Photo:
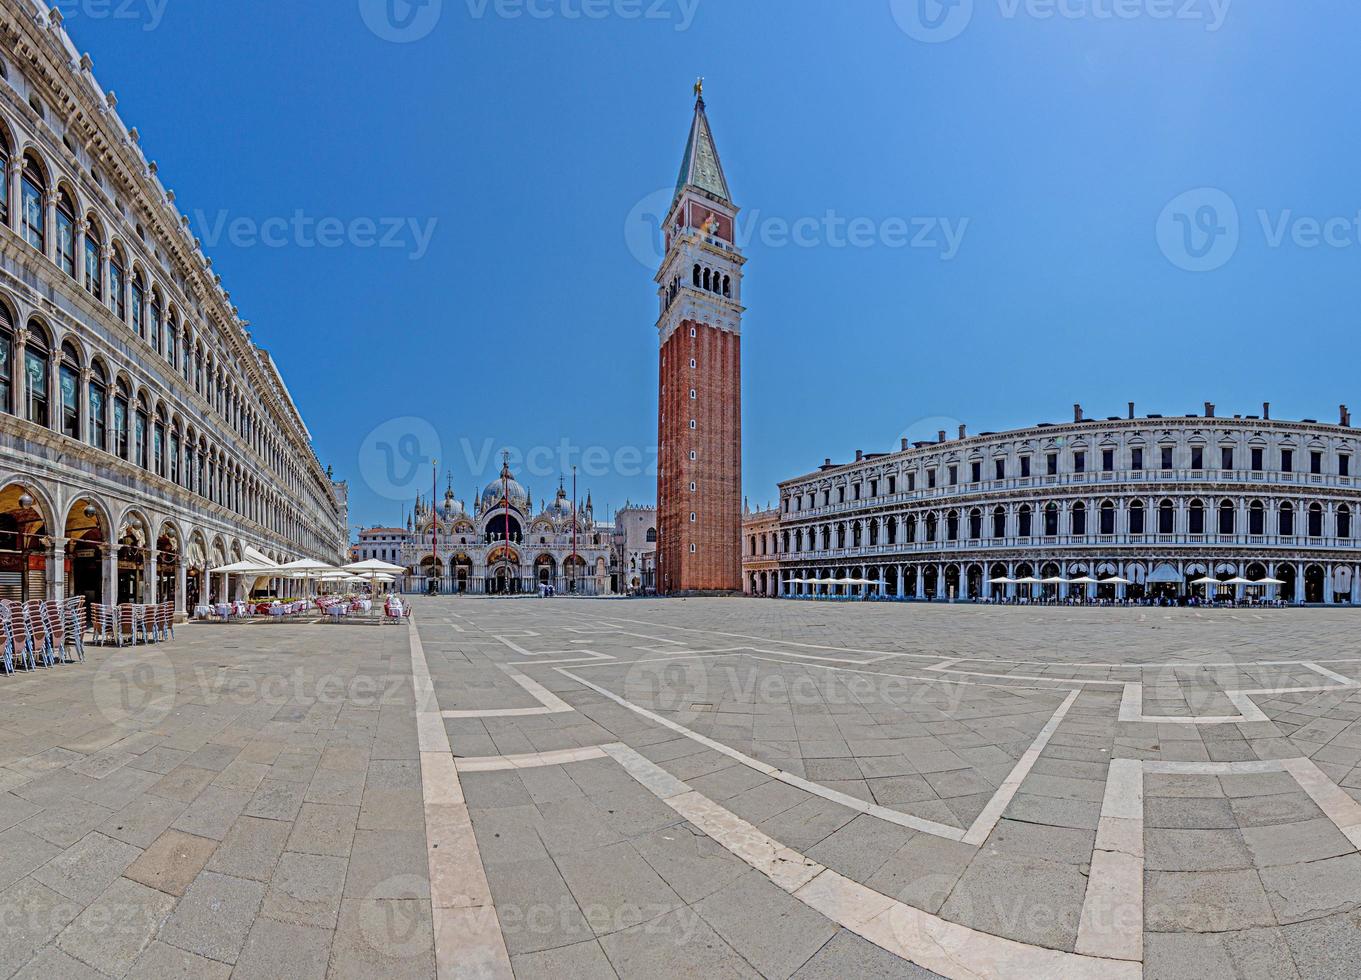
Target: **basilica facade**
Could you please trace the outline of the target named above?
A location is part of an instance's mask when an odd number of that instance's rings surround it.
[[[481,490],[470,511],[449,486],[440,505],[419,498],[408,522],[408,535],[401,547],[401,561],[408,571],[401,585],[405,591],[423,593],[435,590],[442,594],[534,594],[549,586],[560,594],[601,595],[611,593],[613,568],[612,526],[595,520],[589,492],[583,507],[576,508],[561,483],[553,501],[534,508],[529,491],[516,480],[506,464],[499,477]]]

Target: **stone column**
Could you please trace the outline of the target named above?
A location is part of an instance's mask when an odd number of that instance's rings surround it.
[[[104,562],[103,604],[110,606],[116,605],[118,600],[118,546],[114,544],[106,545],[107,551]]]
[[[73,229],[74,240],[73,245],[76,284],[82,289],[87,289],[87,277],[85,267],[85,241],[89,233],[89,223],[83,218],[78,218]]]
[[[42,199],[45,215],[45,242],[47,258],[56,265],[57,259],[57,209],[56,205],[57,195],[55,189],[49,189]]]
[[[916,599],[923,601],[926,597],[925,593],[924,574],[925,565],[918,565],[916,579]]]
[[[65,598],[66,583],[65,578],[65,553],[66,537],[53,537],[47,551],[46,558],[49,569],[47,599],[60,601]]]
[[[1334,583],[1333,579],[1334,571],[1334,567],[1331,563],[1324,566],[1324,579],[1323,598],[1324,604],[1329,605],[1333,604],[1334,600]]]
[[[1295,562],[1296,573],[1295,592],[1294,601],[1303,604],[1306,594],[1305,571],[1305,565],[1301,562]]]
[[[153,546],[148,552],[145,567],[146,580],[143,584],[143,603],[153,604],[159,601],[158,590],[158,571],[159,555]]]
[[[186,620],[188,615],[187,604],[187,567],[183,553],[178,558],[176,574],[175,616],[177,621],[182,622]]]
[[[10,220],[10,229],[21,236],[22,218],[22,185],[21,181],[22,169],[22,156],[11,160],[6,178],[9,182]]]

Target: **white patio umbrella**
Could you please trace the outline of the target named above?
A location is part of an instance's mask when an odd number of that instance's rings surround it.
[[[1086,575],[1070,580],[1070,584],[1081,585],[1096,584],[1100,584],[1099,580],[1090,576]]]
[[[1005,576],[1001,577],[993,578],[989,580],[989,584],[999,585],[1016,584],[1017,580]]]
[[[1117,576],[1111,576],[1104,579],[1100,580],[1100,584],[1107,585],[1127,585],[1134,584],[1131,580]]]
[[[1258,584],[1244,577],[1238,576],[1226,581],[1222,584],[1236,586],[1240,585],[1247,586]]]
[[[310,585],[314,579],[327,572],[335,571],[334,567],[316,560],[303,558],[279,566],[276,573],[302,579]]]
[[[406,570],[403,566],[396,565],[377,559],[370,559],[344,566],[345,570],[364,577],[370,582],[371,595],[376,596],[377,592],[376,586],[378,581],[378,576],[404,574]],[[374,614],[375,610],[371,609],[370,616]]]
[[[1070,580],[1064,578],[1059,576],[1053,576],[1042,580],[1041,579],[1042,584],[1052,584],[1056,585],[1061,584],[1070,584]]]
[[[1270,586],[1275,585],[1277,586],[1287,584],[1285,581],[1272,577],[1267,577],[1251,583],[1255,585]]]

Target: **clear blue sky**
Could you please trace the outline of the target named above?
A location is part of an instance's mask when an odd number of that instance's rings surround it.
[[[304,3],[155,1],[164,17],[96,18],[105,7],[65,3],[68,27],[194,222],[201,238],[218,217],[407,218],[435,231],[423,256],[409,228],[401,248],[268,246],[223,238],[208,250],[260,342],[277,357],[324,460],[353,483],[353,523],[398,520],[403,470],[381,471],[377,443],[418,457],[432,440],[418,424],[382,422],[409,416],[429,421],[461,498],[495,475],[499,446],[538,452],[528,481],[537,498],[554,492],[560,443],[600,449],[586,464],[596,505],[654,499],[656,308],[646,219],[630,219],[676,177],[699,73],[725,170],[749,232],[745,333],[745,487],[754,502],[772,498],[775,482],[820,464],[967,421],[972,432],[1066,419],[1077,401],[1092,415],[1197,411],[1207,399],[1232,412],[1335,419],[1339,401],[1361,406],[1356,375],[1361,137],[1353,105],[1359,12],[1345,0],[1302,4],[1209,0],[983,0],[946,10],[884,0],[501,0],[449,0],[417,12],[401,44],[380,0]],[[958,248],[907,246],[926,219],[946,219]],[[849,245],[835,223],[855,220],[861,242]],[[790,243],[779,222],[800,222],[803,244]],[[937,222],[925,241],[945,241]]]

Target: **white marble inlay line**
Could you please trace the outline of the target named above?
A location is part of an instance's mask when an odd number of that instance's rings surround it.
[[[498,667],[535,699],[541,706],[533,708],[449,710],[441,712],[443,718],[452,719],[494,717],[518,717],[571,712],[575,710],[538,683],[508,664],[499,664]]]
[[[467,809],[423,648],[415,623],[407,622],[420,753],[422,801],[426,828],[428,867],[436,969],[439,978],[490,978],[514,980],[509,957]]]

